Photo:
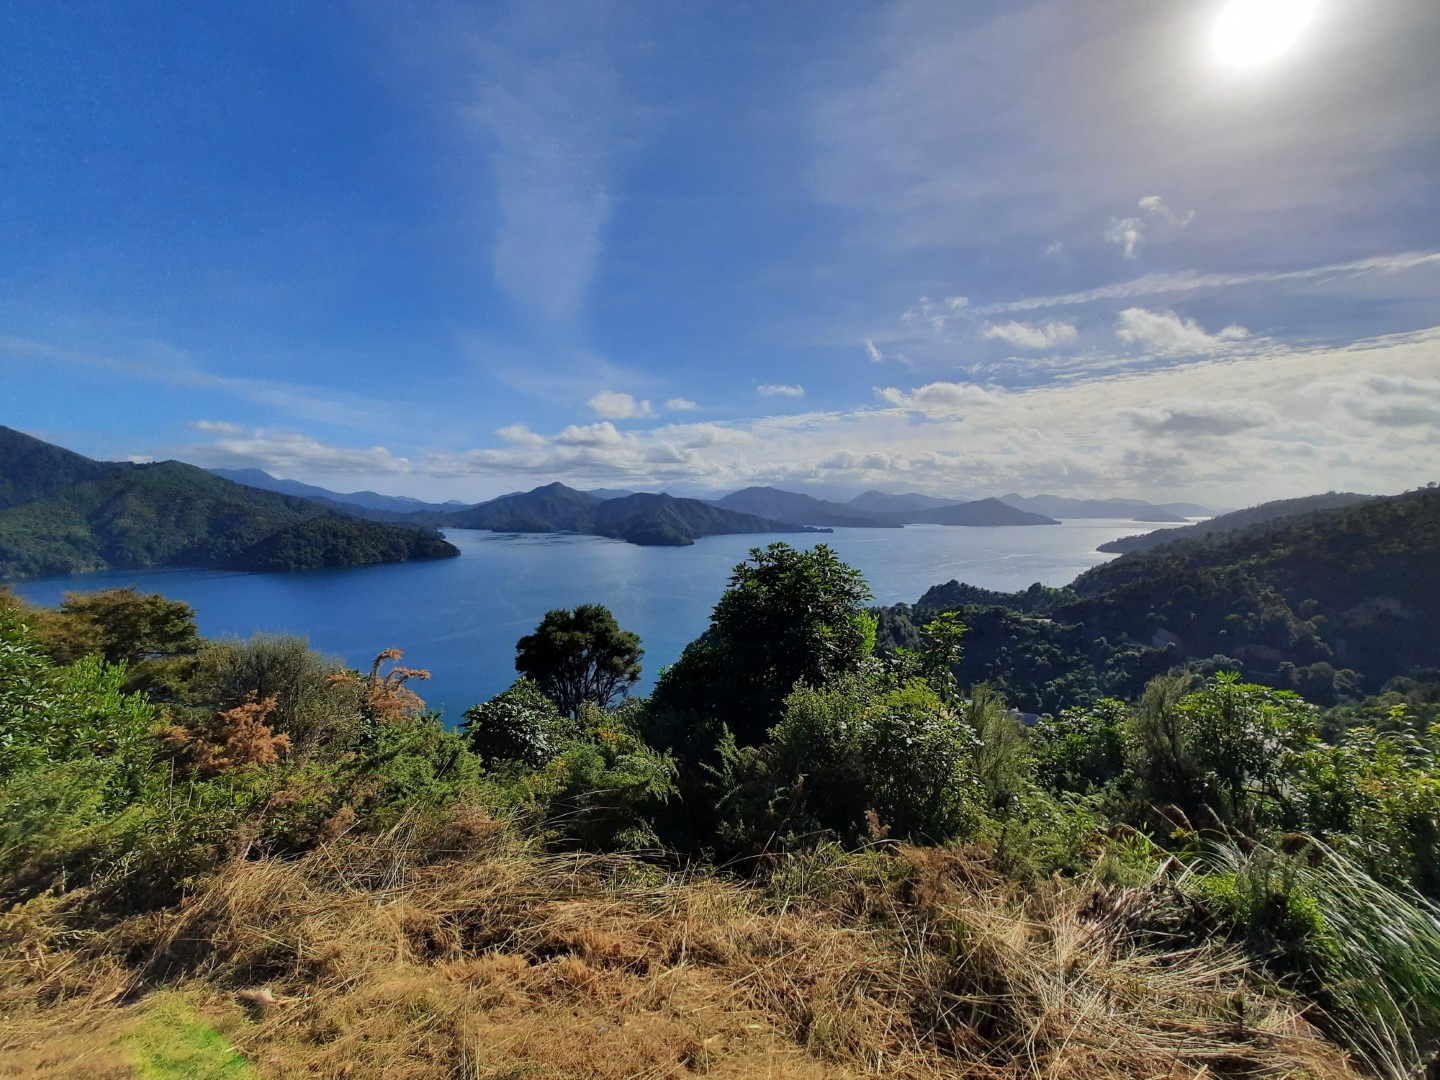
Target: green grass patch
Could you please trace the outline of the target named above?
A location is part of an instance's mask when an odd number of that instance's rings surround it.
[[[246,1059],[180,998],[168,996],[152,1007],[134,1030],[122,1040],[125,1049],[132,1057],[140,1075],[147,1080],[254,1080],[256,1074]]]

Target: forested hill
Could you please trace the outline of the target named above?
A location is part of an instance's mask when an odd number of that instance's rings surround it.
[[[1253,680],[1300,691],[1312,700],[1328,704],[1355,692],[1377,692],[1394,677],[1440,679],[1440,515],[1440,490],[1428,489],[1265,523],[1264,529],[1172,543],[1154,551],[1131,554],[1086,572],[1066,589],[1034,589],[1018,594],[991,593],[955,582],[928,590],[913,613],[903,608],[887,612],[881,636],[900,645],[929,612],[959,610],[968,626],[963,681],[993,681],[1030,712],[1054,710],[1102,695],[1133,695],[1151,677],[1179,664],[1236,668]]]
[[[51,494],[78,482],[94,478],[117,467],[112,463],[99,462],[5,426],[0,426],[0,510]]]
[[[114,568],[179,566],[274,570],[353,565],[455,556],[459,551],[432,530],[370,522],[325,510],[306,500],[239,485],[189,465],[174,461],[147,465],[112,464],[95,477],[0,512],[0,577],[37,576]]]
[[[1109,553],[1129,553],[1151,550],[1174,542],[1209,537],[1226,537],[1243,532],[1261,536],[1272,529],[1290,527],[1289,519],[1302,515],[1323,513],[1353,506],[1379,498],[1371,495],[1332,492],[1327,494],[1269,502],[1216,517],[1183,528],[1157,530],[1149,533],[1124,537],[1100,545],[1098,550]]]
[[[451,514],[427,516],[427,520],[449,527],[484,529],[503,532],[571,532],[607,536],[642,545],[683,546],[703,536],[742,533],[782,533],[815,532],[812,528],[745,513],[737,513],[704,501],[659,494],[640,493],[606,500],[555,482],[526,492],[504,496],[472,508]]]

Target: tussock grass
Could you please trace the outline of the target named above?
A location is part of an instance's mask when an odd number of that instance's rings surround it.
[[[763,881],[743,885],[713,875],[666,872],[632,858],[544,854],[476,811],[433,824],[411,817],[383,836],[341,839],[298,859],[233,861],[181,907],[85,934],[66,927],[89,924],[77,898],[34,905],[5,917],[0,1058],[83,1035],[103,1045],[108,1023],[163,993],[179,994],[264,1076],[421,1078],[582,1077],[894,1077],[1053,1078],[1355,1077],[1345,1059],[1288,1005],[1249,986],[1241,957],[1220,947],[1165,954],[1130,945],[1095,916],[1095,885],[1059,882],[1027,894],[989,869],[983,853],[893,846],[851,856],[828,848],[778,862]],[[80,1068],[45,1076],[103,1075]]]

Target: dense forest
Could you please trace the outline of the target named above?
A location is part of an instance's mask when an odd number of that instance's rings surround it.
[[[1263,535],[1272,529],[1294,527],[1294,518],[1308,514],[1323,514],[1327,511],[1351,507],[1377,497],[1350,493],[1329,493],[1324,495],[1272,501],[1257,506],[1212,517],[1194,524],[1171,530],[1160,530],[1138,535],[1124,537],[1099,545],[1101,551],[1121,554],[1151,550],[1171,543],[1205,537],[1227,538],[1243,531],[1252,536]]]
[[[1151,602],[1147,587],[1216,578],[1196,594],[1316,599],[1315,641],[1330,645],[1318,616],[1392,588],[1420,607],[1430,586],[1434,491],[1369,504],[1325,526],[1308,523],[1254,550],[1209,544],[1119,560],[1065,588],[1002,596],[951,584],[956,609],[874,613],[864,579],[826,548],[757,547],[733,572],[705,631],[642,699],[627,696],[640,675],[644,644],[597,604],[551,612],[516,644],[516,683],[449,726],[418,696],[428,675],[391,649],[356,671],[287,636],[205,641],[185,604],[126,590],[71,595],[55,610],[0,594],[0,951],[7,1063],[38,1076],[83,1045],[91,1063],[193,1074],[454,1076],[456,1060],[483,1063],[465,1075],[688,1075],[1034,1077],[1414,1077],[1440,1050],[1440,750],[1434,705],[1391,691],[1329,709],[1223,666],[1191,671],[1177,648],[1149,646],[1167,666],[1123,698],[1085,693],[1027,725],[1001,682],[972,676],[991,618],[1056,627],[1075,605],[1121,620]],[[1345,537],[1368,558],[1322,591]],[[1192,636],[1251,625],[1197,606]]]
[[[1067,588],[1000,594],[954,582],[930,589],[913,607],[899,606],[879,613],[881,646],[914,644],[917,626],[943,610],[957,610],[970,628],[962,678],[998,686],[1027,713],[1051,712],[1107,695],[1134,696],[1153,677],[1179,665],[1201,673],[1234,669],[1252,681],[1297,691],[1323,706],[1440,680],[1440,662],[1433,628],[1440,619],[1440,490],[1425,489],[1398,496],[1346,502],[1336,508],[1271,519],[1244,529],[1219,531],[1123,556],[1083,574]]]
[[[322,508],[307,500],[249,488],[176,461],[152,464],[98,463],[7,429],[0,429],[0,471],[14,504],[0,511],[0,579],[158,566],[182,566],[253,570],[285,570],[452,557],[459,552],[432,529],[371,522]]]

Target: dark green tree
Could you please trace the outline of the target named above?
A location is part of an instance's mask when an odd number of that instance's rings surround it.
[[[487,768],[508,761],[516,761],[538,768],[553,758],[563,737],[573,725],[560,716],[555,704],[532,679],[522,677],[500,694],[485,702],[474,705],[465,712],[461,731],[469,737],[472,750],[481,756]]]
[[[642,650],[638,635],[621,629],[612,614],[604,605],[586,604],[572,610],[549,610],[535,632],[517,641],[516,670],[534,681],[563,713],[573,718],[586,701],[606,709],[617,696],[625,693],[640,678]]]
[[[655,715],[682,718],[687,727],[715,731],[727,724],[740,746],[760,743],[779,718],[783,702],[798,682],[817,688],[858,669],[875,645],[875,620],[864,607],[871,594],[862,576],[823,544],[805,552],[777,542],[764,549],[752,549],[748,560],[733,569],[729,587],[712,612],[709,630],[686,649],[680,660],[662,675],[652,700]]]
[[[81,652],[97,652],[109,663],[135,663],[146,658],[191,653],[198,649],[200,643],[193,608],[183,601],[170,600],[158,593],[142,594],[129,586],[90,593],[67,593],[60,611],[82,625],[92,647]]]

